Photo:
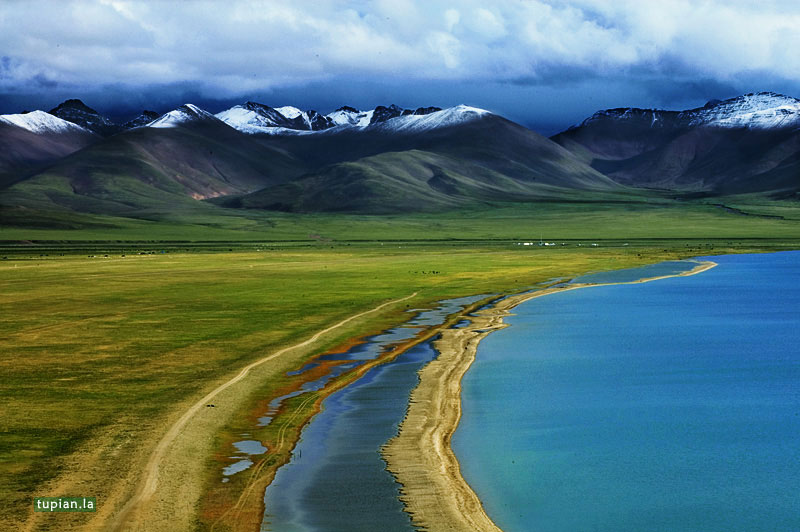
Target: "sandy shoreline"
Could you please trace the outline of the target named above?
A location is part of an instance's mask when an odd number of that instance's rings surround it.
[[[667,278],[694,275],[715,267],[716,262],[699,262],[692,270],[678,274],[661,276],[628,282],[566,285],[510,296],[499,301],[492,307],[466,317],[471,323],[465,328],[444,330],[434,346],[439,353],[438,357],[419,372],[420,382],[411,394],[407,414],[396,437],[389,441],[382,451],[390,470],[401,484],[401,498],[415,525],[430,531],[448,530],[501,531],[485,512],[480,500],[461,475],[459,463],[450,446],[450,441],[458,425],[461,415],[461,380],[475,358],[479,342],[491,332],[504,327],[503,318],[515,307],[525,301],[555,293],[594,286],[643,283]]]

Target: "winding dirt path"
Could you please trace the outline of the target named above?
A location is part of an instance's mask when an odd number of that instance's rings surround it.
[[[144,468],[138,489],[112,522],[109,529],[117,531],[124,530],[130,519],[141,506],[149,501],[156,491],[158,482],[160,465],[169,447],[197,412],[212,401],[216,395],[245,378],[252,369],[260,365],[275,359],[292,350],[308,346],[316,341],[322,336],[359,318],[379,311],[389,306],[414,298],[419,293],[415,292],[410,295],[402,298],[386,302],[366,311],[356,314],[318,332],[306,340],[297,344],[286,347],[247,365],[235,376],[210,392],[188,409],[169,429],[157,445]]]

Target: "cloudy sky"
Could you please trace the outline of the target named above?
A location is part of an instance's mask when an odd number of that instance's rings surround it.
[[[496,0],[399,0],[137,1],[1,0],[0,5],[0,114],[36,108],[48,109],[68,97],[78,97],[101,112],[120,118],[146,107],[161,112],[189,101],[215,112],[249,99],[274,106],[291,105],[328,112],[344,104],[364,109],[391,102],[406,107],[465,103],[489,109],[544,133],[555,133],[601,108],[629,106],[684,109],[748,92],[771,90],[800,98],[800,3],[795,0]]]

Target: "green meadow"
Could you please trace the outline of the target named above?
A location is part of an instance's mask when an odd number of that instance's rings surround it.
[[[227,218],[219,211],[201,224],[197,213],[173,214],[170,221],[77,216],[58,228],[21,227],[24,217],[0,229],[0,376],[0,498],[5,503],[1,528],[12,527],[29,517],[33,496],[61,495],[50,490],[68,490],[72,496],[97,496],[99,505],[113,496],[128,497],[138,469],[174,416],[253,360],[312,336],[315,332],[380,303],[418,292],[409,308],[423,307],[441,299],[474,294],[518,292],[550,279],[686,257],[718,253],[796,249],[800,244],[800,209],[787,202],[759,202],[758,198],[739,198],[735,205],[718,206],[695,201],[681,206],[672,202],[606,204],[562,203],[505,206],[484,210],[405,216],[294,215],[262,212]],[[265,369],[265,378],[229,410],[228,426],[235,426],[258,403],[286,385],[285,373],[315,353],[404,320],[404,305],[357,322],[320,340],[312,350]],[[540,237],[558,246],[519,245],[521,241],[538,243]]]
[[[693,239],[724,238],[791,239],[800,237],[800,205],[795,201],[778,201],[757,195],[745,195],[711,199],[678,201],[651,194],[645,197],[607,202],[588,201],[482,204],[469,209],[401,215],[311,214],[302,215],[258,210],[226,209],[205,203],[137,213],[133,218],[17,207],[0,207],[0,241],[55,241],[194,242],[257,242],[296,241],[462,240],[580,239]]]

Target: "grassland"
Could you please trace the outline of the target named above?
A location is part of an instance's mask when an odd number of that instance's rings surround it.
[[[728,238],[791,239],[800,237],[800,204],[795,201],[775,201],[756,195],[702,200],[676,201],[652,196],[607,203],[584,201],[481,205],[469,209],[430,214],[386,215],[318,214],[296,215],[269,211],[225,209],[198,202],[191,209],[179,204],[168,210],[156,210],[138,213],[136,219],[61,211],[0,207],[0,241],[164,242],[254,242],[329,240],[343,241],[418,240],[473,240],[572,239],[723,239]]]
[[[315,332],[386,301],[419,292],[414,299],[343,327],[313,344],[262,367],[243,385],[221,397],[214,411],[193,426],[192,439],[177,446],[167,458],[163,473],[171,480],[159,486],[160,507],[147,515],[154,530],[167,522],[175,529],[206,528],[216,516],[199,514],[203,488],[217,471],[212,459],[229,433],[260,404],[291,386],[285,374],[315,354],[403,320],[405,304],[418,308],[440,299],[472,294],[517,292],[548,279],[702,254],[796,248],[800,246],[800,215],[792,205],[770,205],[769,217],[695,203],[683,209],[662,205],[622,205],[544,204],[534,207],[507,207],[487,213],[390,217],[256,215],[243,221],[210,220],[213,226],[133,220],[96,229],[36,229],[5,226],[0,232],[5,260],[0,261],[0,395],[0,497],[5,503],[0,529],[16,529],[30,518],[33,495],[97,495],[99,513],[36,515],[28,529],[63,530],[84,525],[102,530],[136,489],[139,474],[162,434],[187,408],[252,361],[312,336]],[[567,245],[546,248],[517,245],[518,240],[538,240],[540,233],[547,240],[565,239]],[[751,198],[736,205],[738,211],[759,208]],[[180,450],[192,453],[192,459],[180,458]],[[256,224],[247,230],[231,224]]]

